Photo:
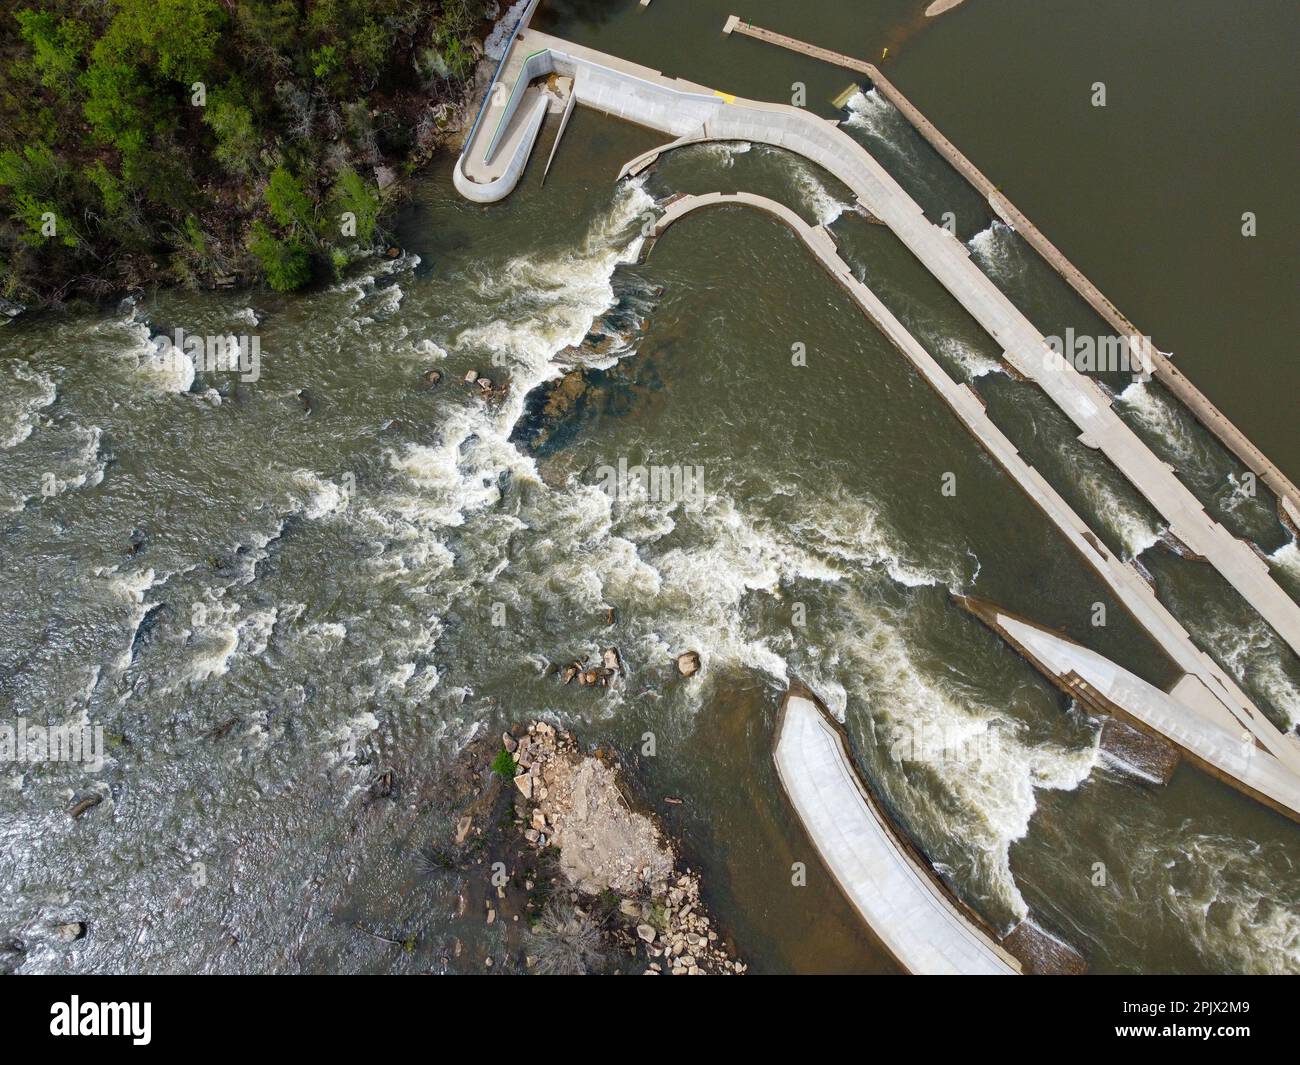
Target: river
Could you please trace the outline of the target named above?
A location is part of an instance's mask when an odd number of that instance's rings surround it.
[[[121,304],[28,315],[0,329],[0,709],[5,717],[103,726],[107,764],[9,764],[0,777],[0,938],[22,939],[21,972],[430,972],[517,966],[507,929],[482,922],[483,871],[448,869],[428,857],[453,831],[439,782],[470,737],[540,715],[617,749],[646,797],[681,796],[661,812],[703,878],[707,900],[754,972],[891,971],[894,966],[827,880],[776,783],[770,743],[782,689],[799,677],[844,718],[862,765],[900,821],[976,911],[1003,928],[1030,911],[1106,972],[1300,971],[1300,828],[1186,765],[1159,791],[1139,783],[1096,750],[1095,726],[948,597],[977,594],[1076,637],[1160,685],[1176,676],[1092,574],[783,226],[740,208],[699,213],[673,227],[641,262],[642,225],[656,203],[677,192],[754,190],[832,226],[845,257],[956,377],[975,383],[997,423],[1115,550],[1139,557],[1182,622],[1281,726],[1300,722],[1300,662],[1212,571],[1163,547],[1160,521],[1036,388],[1004,374],[994,345],[888,233],[853,212],[846,190],[808,164],[758,144],[699,147],[672,153],[648,176],[615,185],[620,165],[659,140],[649,132],[579,109],[543,187],[536,162],[510,200],[483,209],[455,195],[448,153],[421,172],[395,225],[402,252],[302,294],[164,291]],[[1286,153],[1294,153],[1296,8],[1280,4],[967,2],[927,24],[921,2],[752,2],[740,14],[763,26],[885,63],[889,76],[1293,478],[1300,470],[1294,426],[1296,308]],[[535,26],[680,76],[752,97],[788,100],[795,81],[828,118],[850,74],[720,30],[729,2],[544,3]],[[1085,307],[873,93],[858,92],[838,116],[928,211],[951,210],[975,258],[1047,333],[1103,331]],[[1300,555],[1266,495],[1241,492],[1241,467],[1157,387],[1110,375],[1122,412],[1228,527],[1259,542],[1290,594],[1300,594]],[[701,492],[689,500],[610,499],[599,472],[620,462],[701,468]],[[152,336],[256,334],[258,379],[160,356]],[[558,685],[547,666],[618,645],[629,677],[610,693]],[[577,364],[591,384],[573,417],[539,438],[535,389]],[[511,387],[492,403],[461,382],[470,369]],[[695,648],[705,668],[689,683],[675,676],[673,656]],[[76,919],[89,933],[69,946],[51,928]],[[65,811],[90,792],[106,800],[76,820]],[[1238,233],[1245,210],[1257,212],[1259,236]],[[1095,81],[1107,82],[1107,107],[1089,103]]]

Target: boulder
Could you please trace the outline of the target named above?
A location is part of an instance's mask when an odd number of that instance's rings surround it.
[[[699,653],[695,651],[688,651],[678,656],[676,660],[676,666],[680,674],[684,677],[691,677],[701,669],[701,659]]]

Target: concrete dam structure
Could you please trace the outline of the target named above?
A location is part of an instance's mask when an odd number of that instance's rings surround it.
[[[1165,693],[1101,655],[1050,630],[988,603],[971,597],[956,597],[959,604],[979,618],[1090,714],[1103,719],[1110,714],[1130,722],[1143,731],[1162,736],[1198,766],[1287,817],[1300,823],[1300,775],[1260,746],[1250,732],[1242,731],[1213,704],[1199,704],[1177,689]]]
[[[795,152],[828,171],[853,191],[864,208],[887,226],[1001,347],[1007,362],[1022,376],[1036,382],[1076,426],[1082,444],[1101,450],[1163,518],[1173,536],[1211,564],[1296,652],[1300,655],[1300,607],[1274,582],[1267,564],[1248,545],[1211,518],[1196,497],[1111,408],[1111,400],[1097,384],[1068,363],[1053,359],[1044,337],[971,259],[968,249],[948,230],[929,221],[921,209],[863,147],[831,122],[793,106],[746,100],[653,71],[536,31],[523,29],[510,45],[454,172],[457,191],[475,202],[495,202],[507,196],[519,182],[551,100],[538,79],[555,74],[573,79],[572,92],[578,103],[674,136],[672,144],[634,160],[623,173],[634,173],[667,148],[706,140],[737,140],[764,143]]]
[[[1221,667],[1198,648],[1131,563],[1111,553],[1077,513],[1022,456],[988,416],[976,391],[953,380],[868,286],[859,281],[839,254],[833,235],[823,226],[809,224],[783,204],[748,193],[677,196],[668,202],[642,253],[647,256],[668,228],[699,209],[733,206],[760,210],[787,226],[944,402],[986,451],[1029,497],[1150,636],[1184,672],[1159,713],[1145,715],[1111,707],[1103,711],[1134,722],[1144,735],[1158,734],[1221,779],[1286,816],[1300,820],[1300,746],[1262,714]],[[1184,720],[1211,719],[1212,731],[1184,727]],[[1259,761],[1234,756],[1244,746],[1257,753]],[[1224,736],[1231,737],[1230,750],[1223,748]],[[968,609],[975,600],[959,598]]]

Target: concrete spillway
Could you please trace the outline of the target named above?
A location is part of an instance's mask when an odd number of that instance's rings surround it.
[[[724,26],[724,33],[735,32],[863,74],[935,150],[948,161],[989,204],[996,214],[1012,228],[1116,331],[1116,335],[1136,342],[1154,374],[1220,442],[1277,495],[1283,521],[1289,525],[1300,524],[1300,489],[1174,366],[1071,261],[962,153],[926,117],[875,65],[745,22],[732,15]]]
[[[540,126],[545,99],[528,102],[533,80],[556,72],[573,78],[576,101],[674,135],[674,145],[714,139],[741,139],[776,145],[800,153],[845,181],[871,213],[887,224],[1005,348],[1008,361],[1037,381],[1082,429],[1086,443],[1101,447],[1170,521],[1171,531],[1198,554],[1204,555],[1293,646],[1300,645],[1300,609],[1274,584],[1263,561],[1208,516],[1185,487],[1114,414],[1105,393],[1071,367],[1055,368],[1041,357],[1047,349],[1042,337],[970,259],[967,249],[944,228],[933,225],[867,151],[832,124],[792,107],[738,99],[527,29],[516,37],[456,169],[456,186],[470,198],[486,202],[505,197],[517,182]],[[682,198],[670,205],[656,228],[659,233],[696,207],[732,202],[763,208],[788,224],[1025,492],[1031,497],[1185,675],[1179,686],[1180,702],[1201,707],[1227,729],[1250,733],[1259,746],[1292,772],[1300,775],[1300,745],[1269,722],[1219,665],[1197,647],[1131,564],[1115,557],[989,419],[976,392],[952,380],[840,257],[829,230],[807,225],[793,212],[774,202],[742,194]],[[629,163],[623,173],[635,172],[666,149],[660,148]]]
[[[912,973],[1014,975],[1023,971],[1020,962],[1000,947],[991,934],[953,901],[895,831],[855,773],[841,738],[810,698],[792,691],[786,697],[778,724],[774,758],[780,781],[822,860],[854,907],[899,963]]]

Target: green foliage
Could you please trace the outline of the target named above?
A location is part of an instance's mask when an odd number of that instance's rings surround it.
[[[242,177],[250,174],[256,162],[259,138],[251,108],[244,103],[241,95],[235,87],[215,89],[208,94],[208,102],[203,114],[203,120],[212,130],[216,138],[215,158],[231,174]]]
[[[311,229],[313,221],[312,203],[303,188],[301,181],[282,165],[273,171],[265,193],[265,198],[269,211],[276,222],[287,229],[296,226]]]
[[[414,142],[412,116],[474,69],[473,35],[483,8],[480,0],[149,0],[18,0],[0,15],[0,133],[0,286],[23,300],[66,290],[69,281],[101,291],[142,281],[139,268],[171,260],[184,278],[198,283],[258,269],[281,291],[299,287],[317,270],[343,270],[350,245],[374,243],[381,211],[376,189],[359,175],[379,161],[404,169]],[[356,236],[339,233],[338,215],[356,215]],[[204,99],[193,99],[193,83],[204,83]]]
[[[269,285],[277,291],[291,291],[305,285],[311,278],[311,265],[309,253],[303,244],[296,240],[280,240],[260,221],[254,224],[250,249],[259,262]]]
[[[377,195],[350,166],[340,171],[333,190],[334,212],[336,217],[348,212],[355,216],[356,222],[355,241],[366,246],[373,240],[380,211],[380,203]]]
[[[127,199],[122,181],[107,169],[102,160],[98,160],[84,170],[84,176],[98,189],[104,214],[110,218],[119,216],[123,213]]]
[[[33,66],[42,85],[54,91],[65,99],[69,98],[75,86],[82,59],[91,39],[91,31],[83,21],[70,18],[56,19],[53,14],[25,9],[16,13],[22,38],[31,46]]]
[[[224,11],[212,0],[116,0],[117,12],[104,35],[94,49],[105,58],[154,69],[165,78],[188,84],[204,77],[212,62],[221,29],[225,21]]]
[[[505,780],[512,780],[515,774],[517,764],[511,753],[503,747],[491,763],[491,769]]]

